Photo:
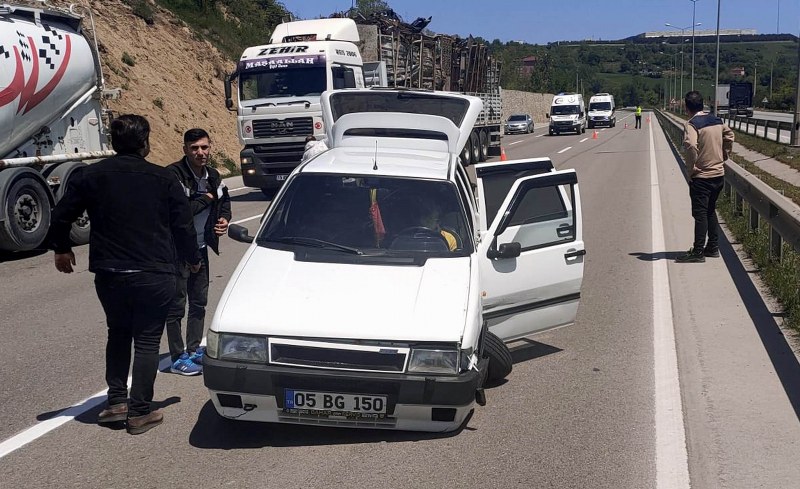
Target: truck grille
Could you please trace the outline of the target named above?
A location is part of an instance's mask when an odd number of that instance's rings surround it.
[[[302,136],[313,135],[313,120],[308,116],[303,118],[271,119],[253,120],[253,133],[255,138],[281,137]]]
[[[287,142],[258,145],[254,147],[258,160],[262,163],[273,165],[283,164],[289,167],[294,168],[301,160],[305,150],[305,141]]]
[[[313,368],[354,371],[398,373],[404,373],[410,350],[404,347],[380,346],[367,346],[275,338],[269,338],[269,360],[272,364]]]

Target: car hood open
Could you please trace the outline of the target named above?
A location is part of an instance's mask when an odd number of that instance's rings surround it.
[[[456,342],[462,338],[470,283],[470,257],[429,259],[424,266],[360,265],[296,261],[292,252],[259,247],[253,247],[230,281],[217,309],[212,326],[215,331],[276,336],[407,341]]]

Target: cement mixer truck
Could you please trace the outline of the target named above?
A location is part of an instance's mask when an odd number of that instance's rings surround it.
[[[0,4],[0,251],[29,251],[41,246],[47,234],[52,208],[64,192],[70,176],[87,162],[112,155],[104,129],[102,99],[114,93],[104,91],[99,59],[95,43],[86,36],[82,28],[83,17],[78,11]],[[89,232],[88,219],[85,215],[73,224],[71,238],[76,245],[88,242]]]

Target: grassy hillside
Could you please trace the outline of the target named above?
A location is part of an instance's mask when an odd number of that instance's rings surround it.
[[[657,106],[663,103],[664,92],[681,93],[681,51],[683,47],[683,94],[691,88],[691,44],[653,42],[585,43],[553,44],[545,46],[501,42],[497,39],[491,43],[493,50],[504,62],[502,82],[506,88],[542,92],[575,91],[578,78],[578,90],[587,94],[605,91],[615,94],[621,104],[630,105],[640,102],[648,106]],[[793,104],[797,75],[797,43],[793,41],[773,41],[769,42],[727,42],[720,45],[720,84],[741,80],[755,82],[757,105],[786,110]],[[695,42],[695,78],[694,87],[710,99],[713,95],[716,55],[716,45],[712,42]],[[528,55],[538,57],[535,71],[529,76],[524,76],[519,72],[520,60]],[[734,77],[729,73],[733,67],[744,67],[746,77]],[[677,91],[669,85],[677,79]],[[762,105],[762,98],[769,97],[769,102]],[[770,81],[772,81],[772,94],[770,97]]]

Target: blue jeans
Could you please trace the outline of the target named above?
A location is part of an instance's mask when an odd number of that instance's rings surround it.
[[[165,273],[139,272],[129,273],[98,272],[95,277],[95,289],[107,317],[108,337],[106,351],[106,379],[108,386],[108,401],[110,405],[128,403],[130,416],[141,416],[149,413],[154,393],[154,382],[158,370],[160,342],[169,305],[174,295],[176,284],[175,274]],[[133,342],[133,365],[129,404],[127,380],[131,364],[131,346]]]

